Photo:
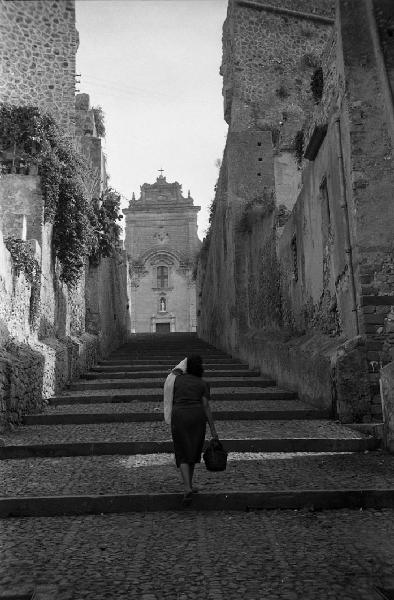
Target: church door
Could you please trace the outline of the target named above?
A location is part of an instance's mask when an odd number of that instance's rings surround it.
[[[156,323],[156,333],[170,333],[170,323],[168,322],[164,323]]]

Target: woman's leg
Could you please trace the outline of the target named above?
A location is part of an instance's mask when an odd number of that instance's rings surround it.
[[[182,479],[185,489],[185,493],[188,493],[192,491],[192,472],[189,464],[187,463],[180,463],[180,470]],[[194,469],[194,464],[193,467]]]

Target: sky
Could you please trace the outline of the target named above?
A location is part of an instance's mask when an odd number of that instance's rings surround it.
[[[109,184],[124,196],[123,208],[134,191],[138,199],[142,183],[154,183],[161,169],[169,182],[178,181],[183,187],[183,195],[187,196],[189,188],[196,205],[202,206],[198,219],[200,239],[208,227],[208,208],[214,194],[214,186],[218,176],[217,159],[222,157],[228,127],[223,119],[222,80],[220,75],[222,26],[226,16],[227,0],[76,0],[76,10],[80,44],[77,55],[77,69],[81,82],[77,87],[81,93],[89,93],[92,106],[101,105],[105,114],[106,136],[104,145],[110,178]]]

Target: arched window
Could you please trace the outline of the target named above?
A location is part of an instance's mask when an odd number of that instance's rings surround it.
[[[157,287],[160,288],[164,288],[168,287],[168,267],[163,266],[159,266],[158,268],[157,266]]]

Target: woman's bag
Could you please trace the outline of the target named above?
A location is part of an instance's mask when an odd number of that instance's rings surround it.
[[[185,358],[173,369],[167,377],[164,384],[163,396],[164,406],[164,419],[167,424],[171,426],[171,420],[173,401],[173,397],[174,385],[177,374],[173,372],[177,370],[181,372],[186,372],[187,358]]]
[[[203,454],[203,458],[206,467],[208,471],[225,471],[227,464],[227,459],[228,453],[223,447],[222,443],[217,439],[212,439],[209,443],[206,449]]]

